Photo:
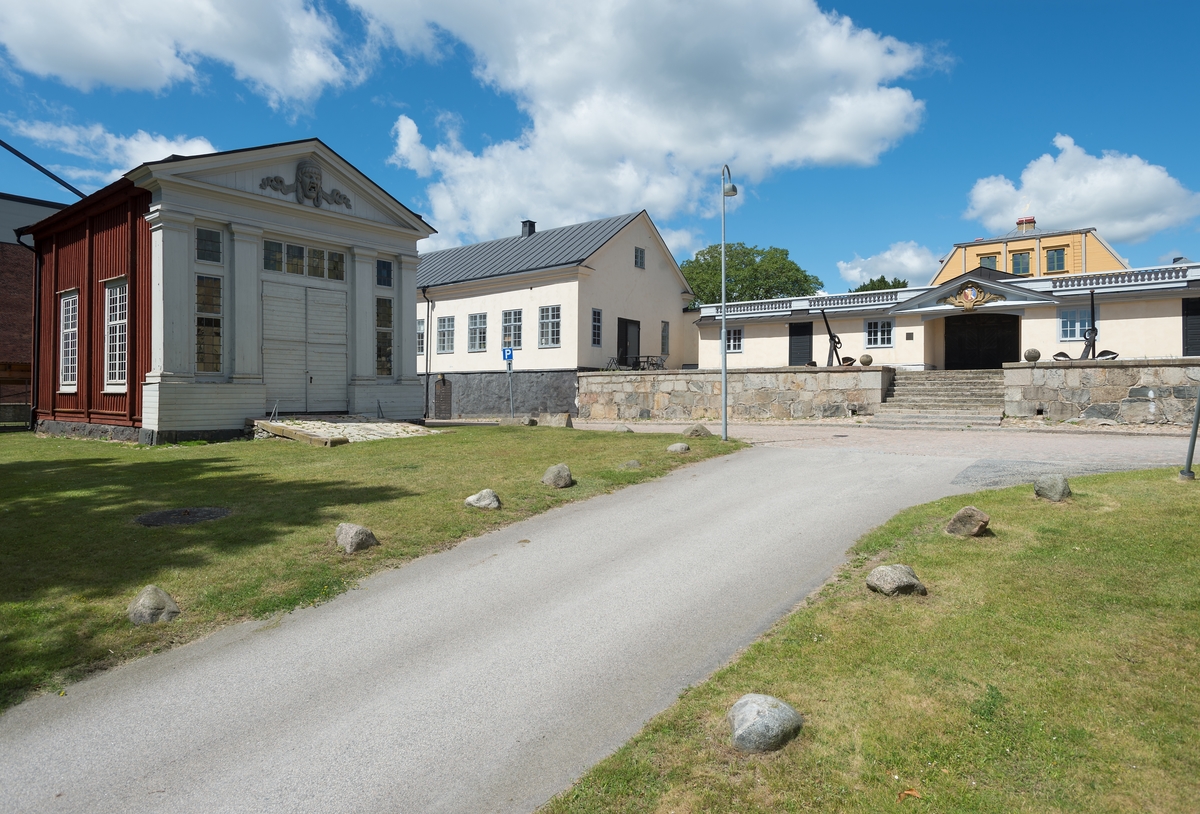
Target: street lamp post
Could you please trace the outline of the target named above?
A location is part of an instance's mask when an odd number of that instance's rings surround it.
[[[727,348],[728,339],[726,324],[726,267],[725,230],[726,198],[737,196],[737,188],[732,182],[731,172],[728,165],[724,165],[722,171],[721,256],[721,354],[722,428],[721,437],[724,442],[728,440],[727,426],[728,422]]]

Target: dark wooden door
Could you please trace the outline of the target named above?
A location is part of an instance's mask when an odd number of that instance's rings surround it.
[[[945,370],[998,369],[1005,362],[1015,362],[1020,360],[1020,319],[1017,315],[999,314],[973,314],[949,317],[945,321]]]
[[[812,353],[813,347],[813,323],[809,322],[789,323],[789,366],[804,366],[813,359]]]
[[[618,318],[617,333],[617,351],[619,364],[626,366],[636,366],[640,355],[640,321]]]
[[[1184,325],[1183,356],[1200,356],[1200,298],[1185,298],[1183,302],[1183,321]]]

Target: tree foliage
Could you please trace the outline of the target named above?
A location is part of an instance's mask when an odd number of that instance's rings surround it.
[[[903,279],[896,277],[889,281],[884,274],[877,278],[868,280],[850,291],[853,293],[901,288],[907,288],[909,284],[908,280]]]
[[[821,280],[805,271],[794,261],[789,258],[788,250],[775,247],[762,248],[738,243],[726,243],[726,300],[730,302],[813,295],[824,285]],[[681,271],[696,296],[695,303],[719,303],[721,299],[721,244],[713,244],[697,252],[695,257],[681,264]]]

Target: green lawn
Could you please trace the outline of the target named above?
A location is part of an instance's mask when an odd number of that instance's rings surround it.
[[[1200,808],[1200,485],[1179,483],[1173,471],[1153,471],[1074,479],[1074,499],[1061,505],[1037,501],[1030,486],[946,499],[905,511],[858,542],[852,563],[814,598],[710,679],[684,693],[678,702],[546,808],[546,812],[887,812],[1194,812]],[[764,692],[788,700],[807,720],[802,734],[778,753],[750,757],[733,751],[723,714],[745,692]],[[888,562],[910,563],[929,589],[928,597],[884,597],[868,592],[863,581],[872,566]],[[960,541],[939,531],[953,512],[970,503],[990,513],[995,536]],[[897,799],[908,788],[921,795]]]
[[[25,432],[0,435],[0,709],[40,690],[57,690],[89,672],[198,637],[229,622],[272,614],[321,601],[351,587],[364,576],[559,505],[664,474],[676,466],[741,447],[715,438],[688,439],[693,451],[682,457],[665,451],[679,436],[532,428],[462,427],[431,436],[360,443],[326,449],[281,440],[146,448],[98,441],[35,437]],[[184,615],[173,623],[134,628],[124,617],[125,607],[145,584],[157,584],[177,599]],[[234,510],[228,518],[190,526],[145,528],[132,521],[143,512],[191,506],[222,506]],[[332,543],[338,522],[356,522],[372,528],[382,545],[351,557]],[[463,498],[487,486],[496,490],[505,506],[498,512],[464,508]],[[545,468],[567,462],[577,483],[570,489],[554,490],[539,483]],[[631,458],[643,462],[641,470],[618,469]]]

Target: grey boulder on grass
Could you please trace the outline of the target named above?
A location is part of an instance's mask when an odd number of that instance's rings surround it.
[[[1051,474],[1037,477],[1034,486],[1036,496],[1055,502],[1059,502],[1072,495],[1067,479],[1064,474]]]
[[[491,489],[484,489],[479,492],[465,499],[464,504],[469,507],[473,507],[483,509],[497,509],[501,508],[501,503],[496,493]]]
[[[379,544],[377,539],[372,531],[360,525],[349,523],[340,523],[336,531],[336,543],[348,553],[354,553]]]
[[[153,585],[148,585],[141,590],[127,608],[127,615],[130,621],[136,625],[152,624],[161,621],[172,621],[180,615],[180,610],[177,604],[170,595],[157,586]]]
[[[566,488],[571,486],[573,482],[572,476],[568,467],[564,462],[547,468],[541,482],[554,488]]]
[[[728,711],[726,718],[731,728],[733,746],[743,752],[766,752],[778,750],[800,733],[804,720],[788,703],[769,695],[751,693],[742,696]]]
[[[711,436],[712,434],[708,429],[701,424],[697,423],[685,429],[681,434],[686,437],[690,437],[694,438]]]
[[[919,580],[911,566],[900,564],[878,566],[872,570],[866,581],[867,587],[872,590],[883,594],[887,596],[916,593],[922,595],[927,595],[927,589]]]
[[[685,443],[677,443],[668,446],[667,451],[673,453],[686,453],[690,451],[690,446]]]
[[[945,529],[947,533],[959,536],[969,536],[976,537],[982,535],[987,529],[991,518],[988,514],[972,506],[966,506],[958,511],[949,522]]]

